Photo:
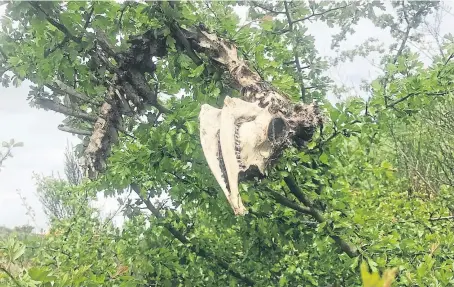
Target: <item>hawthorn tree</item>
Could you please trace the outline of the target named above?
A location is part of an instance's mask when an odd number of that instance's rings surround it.
[[[2,21],[1,68],[4,84],[17,84],[26,79],[32,82],[29,100],[33,106],[61,113],[68,116],[58,129],[80,136],[83,143],[76,148],[90,179],[81,183],[47,187],[87,198],[103,190],[108,197],[133,192],[137,197],[126,200],[124,211],[127,219],[121,232],[97,220],[92,209],[84,208],[53,224],[58,233],[45,242],[30,278],[42,284],[111,286],[355,286],[360,283],[359,262],[364,261],[374,271],[398,266],[400,286],[450,285],[452,281],[451,222],[443,220],[449,212],[452,188],[448,181],[438,185],[436,196],[428,200],[419,193],[408,194],[409,178],[400,167],[389,124],[398,123],[400,137],[411,139],[402,132],[419,120],[406,112],[402,104],[425,113],[430,96],[441,95],[436,111],[452,101],[451,61],[452,43],[441,47],[444,56],[425,69],[417,56],[408,49],[407,41],[418,38],[415,30],[430,13],[439,7],[437,2],[393,2],[390,13],[380,2],[233,2],[92,2],[9,2]],[[241,182],[240,192],[249,214],[243,217],[234,216],[206,163],[201,149],[198,128],[198,116],[202,103],[222,108],[225,96],[246,98],[271,90],[287,97],[291,104],[309,105],[314,99],[319,101],[325,119],[315,132],[313,124],[307,144],[290,146],[264,179]],[[322,74],[329,64],[317,54],[312,36],[307,33],[307,21],[318,20],[340,28],[332,43],[333,50],[354,31],[355,23],[366,17],[381,28],[389,27],[397,42],[381,60],[386,73],[370,85],[373,96],[368,100],[353,98],[335,105],[325,100],[326,93],[333,90],[331,80]],[[234,7],[249,8],[247,23],[240,25]],[[352,57],[367,50],[366,44],[342,57]]]

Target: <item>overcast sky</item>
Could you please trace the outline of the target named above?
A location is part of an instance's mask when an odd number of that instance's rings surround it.
[[[6,141],[12,138],[24,142],[24,147],[18,148],[13,151],[14,157],[8,159],[0,172],[0,225],[11,227],[20,225],[29,224],[34,225],[37,231],[47,226],[47,221],[36,195],[36,190],[33,173],[48,175],[60,173],[63,177],[64,151],[68,142],[75,144],[79,140],[70,134],[59,131],[57,127],[65,117],[57,113],[31,108],[26,100],[30,83],[25,82],[18,88],[13,87],[7,88],[0,87],[0,141]],[[351,63],[345,63],[329,70],[329,75],[339,83],[343,83],[355,88],[360,95],[359,86],[361,79],[373,80],[377,75],[377,70],[371,63],[374,59],[357,59]],[[355,36],[350,36],[348,42],[342,44],[342,49],[350,49],[361,43],[369,37],[377,37],[387,44],[391,42],[389,32],[375,28],[370,21],[364,20],[359,23]],[[330,49],[332,30],[322,24],[315,23],[310,26],[309,32],[316,38],[316,47],[322,56],[336,56]],[[442,18],[440,29],[441,34],[446,34],[454,24],[454,15],[445,9],[441,12]],[[116,208],[116,200],[110,199],[101,201],[99,205],[106,213]],[[34,219],[26,215],[26,211],[18,192],[25,196],[27,204],[32,207],[35,213]],[[449,8],[453,6],[453,1],[443,3]],[[0,15],[3,14],[4,6],[0,6]],[[244,10],[238,9],[239,13],[244,16]],[[421,48],[420,46],[412,46],[417,50]],[[430,41],[429,34],[426,39]]]

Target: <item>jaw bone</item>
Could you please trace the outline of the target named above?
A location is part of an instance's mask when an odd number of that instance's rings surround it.
[[[230,205],[233,209],[236,215],[243,215],[247,213],[247,211],[244,206],[239,195],[232,196],[231,192],[229,189],[229,182],[225,168],[220,142],[221,110],[210,106],[206,104],[203,104],[199,115],[200,123],[200,136],[202,148],[206,159],[211,170],[217,181],[224,193]],[[232,202],[232,197],[237,199]]]
[[[243,215],[247,213],[239,195],[238,184],[240,172],[246,173],[253,167],[257,168],[262,175],[270,161],[271,156],[276,152],[274,144],[280,144],[280,140],[287,135],[287,126],[281,118],[272,115],[267,109],[261,108],[255,103],[251,103],[235,98],[225,97],[224,106],[221,111],[208,105],[203,105],[200,114],[200,135],[203,150],[209,166],[215,177],[225,194],[236,215]],[[276,123],[281,123],[279,131],[275,132]]]

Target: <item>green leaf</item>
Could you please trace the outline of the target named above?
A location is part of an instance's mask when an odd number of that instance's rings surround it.
[[[50,273],[50,272],[47,268],[43,267],[33,267],[28,270],[29,277],[30,276],[33,280],[38,281],[47,282],[46,279]]]
[[[303,153],[305,152],[300,152],[298,155],[298,156],[302,162],[309,162],[311,159],[310,155]]]
[[[24,143],[22,142],[17,142],[12,146],[15,147],[23,147],[24,145]]]
[[[286,285],[288,282],[287,278],[285,276],[281,276],[281,278],[279,280],[279,286],[286,286]]]
[[[16,260],[23,255],[26,249],[26,246],[22,244],[18,246],[16,246],[16,247],[13,254],[12,260],[14,261]]]
[[[183,125],[185,125],[187,129],[189,134],[193,135],[195,131],[197,126],[197,123],[193,121],[188,121]]]
[[[315,141],[312,141],[308,143],[307,148],[310,150],[312,150],[316,145]]]
[[[263,17],[261,22],[260,25],[263,29],[263,30],[268,31],[272,31],[273,27],[273,17],[267,15]]]
[[[327,154],[326,153],[322,153],[322,155],[320,155],[319,159],[322,163],[327,164],[328,164],[328,159],[329,159]]]
[[[197,77],[201,75],[205,68],[205,66],[206,65],[202,64],[201,65],[194,69],[189,76],[190,77],[192,78]]]

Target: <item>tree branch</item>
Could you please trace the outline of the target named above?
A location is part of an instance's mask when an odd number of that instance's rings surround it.
[[[109,155],[111,150],[111,146],[117,142],[118,138],[118,131],[122,120],[121,115],[118,110],[118,100],[115,96],[115,92],[117,81],[117,77],[115,74],[106,95],[106,102],[103,103],[100,109],[100,115],[97,119],[94,126],[93,132],[90,138],[90,141],[84,152],[85,163],[83,165],[85,172],[89,178],[95,178],[99,172],[104,172],[107,165],[107,158]]]
[[[44,53],[44,57],[46,58],[51,54],[57,50],[63,48],[66,43],[69,42],[69,39],[66,35],[63,40],[58,44],[55,46],[51,48],[46,49]]]
[[[454,216],[444,216],[446,217],[431,218],[429,218],[429,221],[433,221],[446,220],[450,220],[454,219]]]
[[[2,164],[5,161],[8,156],[10,156],[12,148],[12,146],[8,147],[8,148],[5,154],[0,157],[0,168]]]
[[[386,105],[386,108],[392,108],[398,104],[412,97],[422,95],[424,94],[422,93],[410,93],[405,96],[393,102]],[[429,96],[443,96],[448,94],[454,92],[454,90],[447,90],[449,91],[435,92],[430,93],[426,93],[423,95]]]
[[[186,51],[187,55],[191,58],[196,65],[200,66],[203,62],[200,58],[194,51],[190,43],[180,28],[175,23],[171,23],[170,26],[171,29],[176,38],[178,39]]]
[[[282,205],[292,209],[303,214],[312,215],[310,208],[305,207],[301,206],[294,202],[290,200],[286,197],[273,190],[270,188],[266,188],[271,195],[276,201]]]
[[[312,8],[312,14],[303,18],[297,19],[298,20],[293,20],[292,19],[291,24],[298,23],[303,21],[308,20],[314,17],[318,16],[322,16],[325,14],[341,9],[345,8],[351,5],[351,3],[343,6],[332,8],[322,12],[316,13],[315,13]],[[293,30],[289,27],[289,28],[278,31],[277,34],[284,34]]]
[[[397,52],[392,61],[393,65],[397,63],[398,59],[402,54],[409,37],[411,29],[415,23],[410,21],[407,14],[405,5],[403,0],[402,2],[404,17],[404,18],[407,24],[407,27],[403,36],[401,43]],[[385,76],[383,83],[383,92],[384,96],[385,106],[388,106],[388,99],[386,91],[390,77],[389,73],[388,72]],[[415,15],[414,17],[416,20],[419,15],[424,11],[421,9]]]
[[[36,98],[34,102],[43,108],[52,110],[56,112],[64,114],[68,116],[73,116],[91,122],[95,122],[97,118],[97,117],[86,113],[81,111],[76,111],[64,105],[55,102],[49,99],[41,98]]]
[[[130,72],[131,78],[131,82],[138,93],[142,98],[147,99],[148,103],[149,103],[158,109],[159,112],[166,114],[170,113],[171,111],[163,106],[158,102],[157,95],[157,90],[153,91],[148,84],[143,73],[140,72],[135,69],[130,69],[129,74]]]
[[[322,223],[326,221],[322,214],[314,205],[311,201],[301,190],[297,185],[295,181],[292,177],[289,176],[284,178],[284,180],[289,189],[291,193],[295,195],[295,197],[310,209],[312,215],[317,222]],[[330,235],[331,238],[338,244],[342,251],[346,253],[350,258],[357,257],[359,254],[358,249],[354,246],[351,245],[336,235]]]
[[[300,19],[292,21],[294,22],[292,23],[297,23],[303,21],[308,20],[314,17],[318,16],[322,16],[331,12],[341,9],[343,9],[351,5],[351,3],[347,4],[342,6],[331,8],[327,10],[318,13],[314,13],[314,12],[310,15]]]
[[[22,287],[22,285],[8,270],[2,266],[0,266],[0,271],[2,271],[6,274],[7,274],[8,278],[9,276],[12,281],[13,281],[16,286],[21,287]]]
[[[29,4],[34,8],[45,15],[48,22],[63,33],[64,33],[66,37],[79,44],[81,43],[81,38],[73,35],[71,33],[65,26],[57,21],[51,17],[49,15],[37,2],[30,1]]]
[[[252,4],[256,7],[261,9],[272,13],[277,15],[278,14],[285,14],[285,12],[281,11],[277,11],[265,6],[261,5],[259,2],[255,1],[251,1]]]
[[[301,99],[303,102],[307,102],[306,95],[306,90],[303,81],[302,72],[303,74],[302,68],[299,57],[299,53],[298,53],[296,45],[294,44],[292,48],[293,50],[294,58],[294,62],[296,66],[298,74],[297,74],[301,91]],[[291,16],[287,1],[284,1],[285,12],[289,26],[289,31],[293,31],[293,23],[296,23],[292,20]]]
[[[92,16],[94,11],[95,5],[96,4],[92,4],[89,14],[88,14],[86,19],[85,19],[86,21],[84,27],[84,33],[85,31],[88,27],[90,25]]]
[[[85,102],[90,102],[88,103],[96,104],[95,102],[91,101],[89,97],[86,95],[79,92],[78,91],[59,80],[55,80],[54,82],[57,86],[60,91],[65,93],[76,98],[81,100]],[[55,90],[55,87],[48,85],[49,88],[53,90]]]
[[[75,134],[82,135],[86,135],[90,136],[92,133],[91,131],[80,129],[69,127],[62,124],[61,123],[58,127],[59,130],[70,133]]]
[[[290,177],[285,177],[284,180],[290,191],[299,201],[309,208],[310,212],[310,213],[317,221],[321,223],[325,221],[322,214],[321,213],[317,208],[315,208],[312,202],[301,190],[297,185],[294,179]]]
[[[226,262],[220,258],[210,253],[201,247],[194,244],[185,236],[179,231],[169,223],[164,223],[164,227],[178,240],[189,248],[193,252],[198,255],[208,260],[213,261],[220,267],[224,269],[231,275],[236,278],[240,280],[248,286],[253,286],[257,284],[250,278],[243,275],[236,271]],[[143,198],[140,187],[136,183],[132,183],[131,187],[141,199],[143,203],[147,206],[147,208],[155,217],[159,219],[163,219],[163,217],[157,208],[147,199]]]
[[[118,21],[118,25],[121,30],[123,27],[122,22],[124,13],[129,6],[130,6],[130,2],[125,2],[123,7],[120,11],[120,16]]]

